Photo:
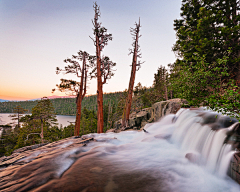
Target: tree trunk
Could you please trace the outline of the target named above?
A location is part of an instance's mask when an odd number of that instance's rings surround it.
[[[132,100],[132,96],[134,84],[136,71],[136,64],[137,63],[133,62],[132,67],[131,75],[130,79],[129,84],[128,94],[126,102],[126,107],[124,116],[123,125],[124,127],[128,126],[128,122],[131,108]]]
[[[77,110],[76,119],[75,123],[74,136],[79,136],[80,130],[81,114],[81,106],[83,98],[84,98],[85,92],[83,94],[83,88],[84,84],[86,82],[86,78],[84,77],[88,74],[85,74],[86,68],[85,68],[86,66],[85,53],[83,53],[83,59],[82,68],[81,77],[80,88],[77,98]],[[85,80],[85,81],[84,83],[84,78]],[[86,88],[86,87],[84,88],[85,90]]]
[[[81,108],[82,98],[80,92],[77,100],[77,108],[76,119],[75,123],[74,136],[79,136],[80,130],[81,113]]]
[[[97,132],[99,133],[103,133],[103,104],[103,100],[102,81],[101,64],[100,46],[99,43],[99,38],[96,34],[96,47],[97,65],[97,100],[98,108],[97,117],[98,115]]]
[[[98,81],[98,133],[103,133],[103,126],[104,128],[103,123],[103,94],[101,81],[100,84]]]
[[[139,35],[139,29],[136,34],[136,37],[134,47],[133,59],[132,64],[131,75],[129,83],[128,94],[126,102],[126,105],[124,115],[123,121],[122,123],[124,127],[127,127],[128,125],[129,117],[131,108],[132,100],[132,96],[134,84],[136,72],[137,58],[138,39]]]

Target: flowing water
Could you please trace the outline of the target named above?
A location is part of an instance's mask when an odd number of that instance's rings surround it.
[[[146,132],[141,132],[129,131],[118,133],[111,133],[99,135],[95,134],[96,139],[101,139],[111,137],[118,138],[108,143],[102,145],[104,150],[108,152],[112,150],[114,151],[108,158],[112,161],[122,163],[122,169],[137,171],[145,171],[153,177],[159,179],[159,186],[163,181],[165,186],[161,186],[158,191],[200,191],[204,192],[213,191],[233,191],[240,191],[240,187],[237,183],[227,176],[227,171],[231,157],[235,153],[230,144],[226,143],[227,133],[237,127],[238,123],[232,122],[232,126],[225,128],[216,120],[210,118],[210,121],[215,121],[208,123],[209,119],[201,116],[202,111],[194,111],[181,109],[176,115],[168,115],[158,122],[145,125]],[[216,113],[206,113],[212,117]],[[154,186],[148,188],[149,190],[158,188]],[[193,163],[187,159],[188,155]]]
[[[44,148],[40,148],[28,154],[32,162],[27,164],[14,173],[12,178],[8,176],[11,180],[18,177],[24,179],[23,186],[27,186],[34,185],[34,187],[41,185],[36,191],[46,191],[50,190],[61,191],[87,191],[95,182],[101,187],[101,181],[109,177],[109,181],[102,191],[144,191],[179,192],[240,192],[240,185],[227,176],[227,172],[230,160],[235,151],[233,143],[229,142],[233,134],[237,131],[239,123],[235,120],[231,120],[227,117],[221,116],[212,112],[204,112],[200,110],[190,110],[182,109],[175,115],[169,115],[157,122],[148,124],[144,127],[145,131],[126,131],[118,133],[89,134],[84,137],[94,137],[96,142],[91,142],[83,148],[73,143],[77,143],[77,139],[71,138]],[[46,178],[49,174],[54,175],[54,179],[56,183],[47,181],[43,186],[38,181],[41,174]],[[29,170],[29,174],[34,173],[29,177],[23,178],[21,169]],[[34,174],[37,169],[39,174],[41,168],[43,170],[40,175]],[[25,159],[19,161],[24,164]],[[5,189],[8,189],[6,180]],[[96,173],[100,176],[95,177]],[[42,163],[45,166],[38,165]],[[63,183],[68,183],[68,186]]]

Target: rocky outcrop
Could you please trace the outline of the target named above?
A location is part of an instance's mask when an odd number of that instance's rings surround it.
[[[237,152],[237,154],[236,152],[230,162],[229,170],[228,174],[229,176],[240,184],[240,152]]]
[[[165,101],[158,102],[154,104],[153,103],[152,109],[152,113],[151,115],[153,119],[153,121],[157,121],[162,117],[169,114],[176,114],[176,112],[180,109],[182,105],[186,105],[188,103],[185,99],[181,99],[177,98],[178,99],[172,99]]]
[[[174,114],[180,109],[182,105],[186,105],[188,102],[184,99],[180,99],[176,98],[178,99],[172,99],[165,101],[158,102],[154,104],[153,105],[152,107],[143,109],[139,112],[137,113],[135,112],[130,115],[129,123],[129,127],[122,127],[122,120],[117,121],[115,124],[115,129],[110,130],[107,132],[119,132],[125,130],[133,129],[135,130],[139,130],[144,127],[147,123],[149,123],[157,121],[163,117],[164,116],[170,114]]]

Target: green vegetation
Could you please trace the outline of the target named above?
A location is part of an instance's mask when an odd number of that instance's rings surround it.
[[[17,124],[13,129],[10,125],[5,126],[1,126],[3,130],[2,135],[0,139],[0,156],[6,155],[10,155],[14,150],[22,147],[42,143],[46,143],[56,141],[64,138],[69,137],[74,135],[74,125],[72,124],[66,127],[60,127],[56,126],[56,120],[52,103],[50,99],[42,98],[32,110],[32,115],[26,115],[19,120],[23,123],[20,128]],[[84,134],[93,133],[97,131],[97,116],[95,110],[88,110],[84,108],[82,113],[83,113],[81,121],[82,121],[81,128],[82,131],[80,135]],[[110,121],[110,116],[108,116],[108,111],[106,111],[105,114]],[[108,125],[106,120],[106,130]]]
[[[79,135],[81,119],[81,115],[82,101],[86,95],[87,89],[88,72],[91,65],[92,64],[94,63],[95,57],[90,55],[87,52],[79,50],[78,55],[72,55],[72,58],[65,59],[64,62],[68,64],[63,68],[65,69],[60,69],[58,66],[56,69],[56,74],[60,74],[60,72],[63,72],[63,74],[73,74],[77,76],[80,80],[80,82],[75,81],[70,79],[60,79],[61,83],[56,85],[59,91],[64,92],[70,93],[72,95],[76,95],[76,119],[75,124],[74,135],[77,136]],[[56,89],[52,89],[53,93]],[[81,62],[82,64],[79,63]]]
[[[53,105],[55,114],[58,115],[71,115],[75,116],[76,114],[76,99],[74,98],[58,98],[56,99],[51,99],[51,101]],[[0,113],[14,113],[14,108],[18,105],[27,110],[26,114],[27,113],[31,113],[32,112],[32,108],[37,105],[38,101],[17,101],[19,102],[14,101],[10,101],[8,102],[0,102]],[[97,95],[91,95],[93,96],[88,96],[83,99],[82,104],[82,108],[86,107],[86,109],[91,110],[97,111]],[[123,93],[121,92],[116,92],[114,93],[110,93],[104,94],[103,99],[103,105],[106,105],[111,102],[113,105],[113,102],[116,106],[118,103],[119,97],[120,99]]]
[[[15,114],[9,115],[13,121],[16,120],[17,120],[17,126],[20,127],[20,120],[23,115],[27,110],[23,108],[19,105],[17,105],[14,109],[13,113]]]
[[[0,139],[0,157],[4,155],[10,155],[13,150],[14,146],[16,145],[16,141],[17,135],[18,134],[17,131],[12,132],[12,131],[11,127],[4,127],[1,138]]]
[[[18,106],[20,106],[28,111],[25,112],[27,113],[31,113],[31,109],[37,104],[37,101],[10,101],[6,102],[0,102],[0,113],[14,113],[14,108]]]
[[[5,126],[1,126],[3,130],[2,136],[0,140],[0,156],[6,155],[10,155],[13,150],[26,146],[36,144],[56,141],[64,138],[69,137],[74,135],[74,125],[72,124],[66,127],[59,127],[54,123],[56,122],[54,110],[53,103],[52,101],[61,100],[69,101],[69,99],[55,99],[51,100],[44,98],[40,100],[36,102],[38,103],[31,109],[32,115],[26,115],[19,120],[22,122],[22,127],[16,126],[12,129],[9,125]],[[117,110],[118,104],[118,98],[122,98],[123,93],[116,93],[108,94],[104,101],[105,104],[103,109],[104,117],[104,131],[113,128],[114,122],[120,118],[122,113],[122,109]],[[85,134],[97,132],[97,114],[96,109],[90,110],[83,106],[81,118],[80,136]],[[86,98],[90,98],[88,102],[96,102],[96,96],[88,97]]]
[[[34,124],[33,126],[35,127],[35,122],[39,122],[41,125],[41,132],[40,136],[43,144],[44,140],[43,142],[44,134],[44,130],[43,132],[44,127],[51,127],[56,124],[57,121],[56,116],[54,113],[54,108],[50,100],[46,98],[42,98],[34,108],[32,108],[32,115],[28,115],[27,118],[24,118],[28,121],[25,121],[26,123],[33,122]]]
[[[185,98],[190,102],[190,105],[198,106],[201,104],[208,106],[212,109],[220,111],[225,114],[229,114],[237,117],[240,112],[240,105],[239,101],[240,97],[240,47],[239,40],[240,18],[238,14],[240,9],[236,0],[223,1],[217,0],[205,0],[201,1],[195,0],[183,0],[181,10],[181,19],[175,20],[174,25],[177,37],[173,50],[179,57],[175,63],[171,65],[170,86],[174,92],[176,97]]]
[[[74,135],[74,125],[72,124],[66,127],[64,127],[55,125],[54,108],[54,102],[57,101],[56,103],[59,105],[59,109],[64,108],[60,105],[63,100],[67,107],[69,104],[76,105],[75,103],[75,99],[53,99],[51,100],[44,98],[42,100],[36,101],[36,105],[31,109],[32,115],[26,115],[19,120],[22,122],[22,127],[18,128],[18,125],[13,129],[10,125],[5,126],[1,126],[3,130],[2,136],[0,140],[0,156],[9,155],[16,149],[26,146],[37,144],[44,142],[51,142],[66,138]],[[104,120],[104,132],[114,127],[114,123],[118,120],[122,118],[123,111],[127,95],[127,91],[123,92],[104,94],[104,104],[103,108]],[[80,132],[80,136],[85,134],[97,132],[97,115],[96,96],[85,97],[85,102],[90,105],[89,110],[86,106],[82,108],[81,123]],[[152,99],[149,99],[153,96],[154,88],[150,88],[142,87],[140,83],[135,87],[134,91],[135,95],[133,98],[133,104],[130,112],[137,111],[143,108],[148,107],[156,100]],[[29,101],[27,102],[14,102],[17,104],[26,103],[33,103]],[[40,138],[43,133],[44,137]],[[73,100],[74,102],[68,102]],[[145,102],[149,100],[150,102]]]

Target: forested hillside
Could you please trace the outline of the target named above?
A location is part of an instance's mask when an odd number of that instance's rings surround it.
[[[74,98],[56,98],[58,99],[53,99],[51,100],[55,109],[55,113],[58,115],[75,115],[76,111],[76,99]],[[15,102],[9,101],[11,102],[1,102],[0,105],[0,113],[12,113],[15,107],[18,105],[28,110],[27,113],[31,113],[32,108],[37,105],[37,101],[18,101],[20,102],[13,101]],[[93,95],[84,98],[82,104],[82,108],[87,108],[85,109],[97,111],[97,95]],[[114,93],[110,93],[104,94],[104,98],[103,103],[105,105],[111,103],[111,105],[115,104],[117,107],[118,103],[120,97],[121,98],[123,93],[121,92],[116,92]]]

